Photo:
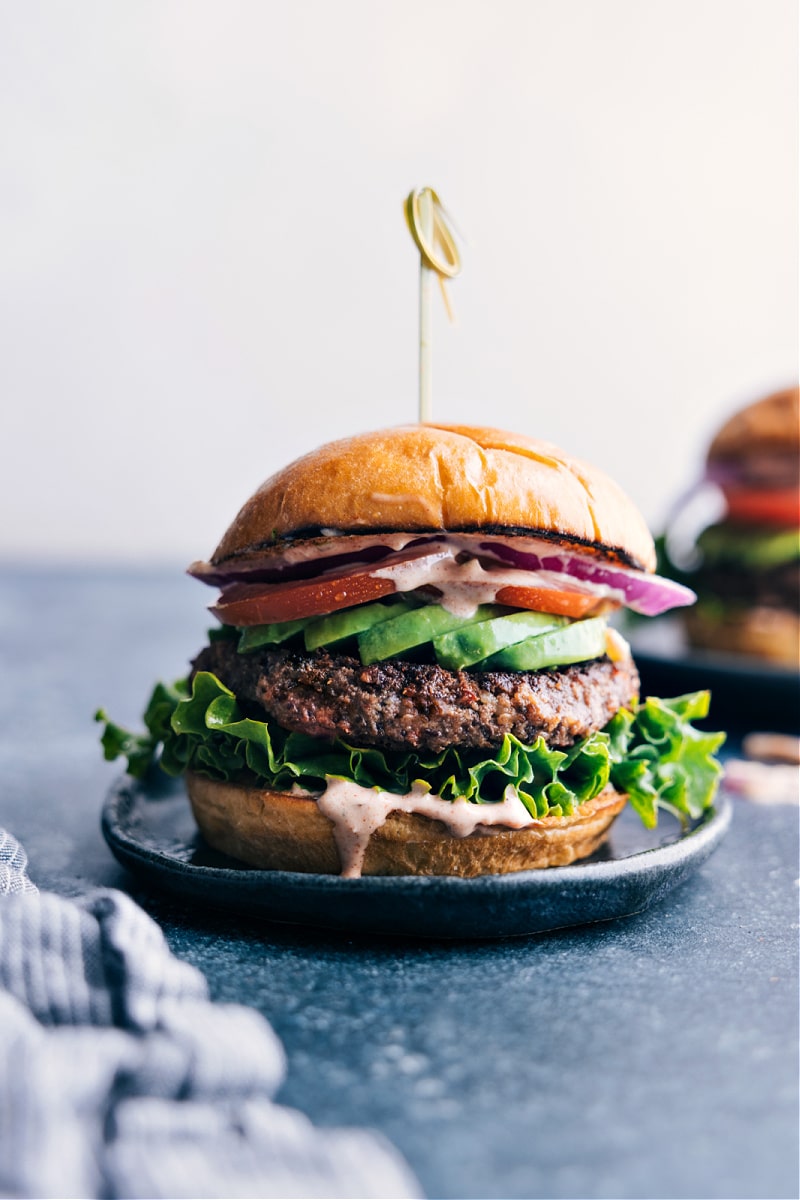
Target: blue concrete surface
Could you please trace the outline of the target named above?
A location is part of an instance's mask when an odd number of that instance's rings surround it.
[[[0,636],[4,686],[0,691],[0,820],[28,849],[31,876],[40,887],[72,896],[96,885],[123,887],[160,922],[174,952],[204,970],[215,998],[254,1005],[270,1020],[286,1046],[290,1070],[280,1098],[320,1123],[368,1125],[382,1130],[407,1158],[429,1197],[622,1198],[796,1198],[798,1194],[797,809],[735,802],[732,828],[721,846],[698,873],[646,913],[609,923],[499,942],[426,943],[298,929],[204,911],[146,891],[114,861],[99,832],[99,809],[118,768],[101,761],[92,713],[101,704],[123,723],[135,723],[153,680],[182,675],[210,623],[202,610],[211,595],[176,571],[66,571],[4,568],[0,576]],[[743,726],[759,724],[757,711],[743,714]]]

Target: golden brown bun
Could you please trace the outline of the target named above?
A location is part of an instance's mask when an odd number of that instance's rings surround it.
[[[763,607],[726,612],[722,616],[717,609],[710,613],[699,604],[683,613],[689,641],[696,647],[748,655],[797,670],[800,653],[800,616],[791,610]]]
[[[608,788],[593,800],[586,802],[574,817],[545,817],[537,827],[456,838],[439,822],[417,814],[393,812],[370,839],[362,871],[363,875],[454,875],[466,877],[566,865],[593,852],[604,840],[611,824],[626,802],[626,797]],[[247,788],[188,773],[187,787],[195,819],[206,841],[216,849],[258,868],[324,874],[339,874],[341,866],[331,823],[320,811],[314,799],[266,789]]]
[[[732,459],[757,453],[788,452],[797,453],[800,448],[800,388],[795,387],[774,393],[749,405],[738,411],[722,426],[712,441],[707,456],[710,463],[725,459]]]
[[[325,529],[361,534],[371,529],[383,531],[469,531],[485,529],[552,534],[569,541],[598,546],[647,571],[656,569],[653,539],[639,511],[617,485],[602,472],[543,441],[490,428],[426,424],[382,430],[328,443],[295,461],[268,479],[242,508],[211,558],[216,566],[231,557],[294,535]]]

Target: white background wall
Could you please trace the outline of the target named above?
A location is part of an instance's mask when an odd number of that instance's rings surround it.
[[[2,444],[0,556],[185,562],[209,554],[238,506],[261,480],[288,459],[331,437],[416,419],[417,258],[401,216],[402,199],[414,185],[435,185],[466,236],[463,275],[452,288],[457,328],[435,313],[434,415],[440,419],[488,422],[545,436],[602,465],[622,482],[655,527],[698,468],[705,438],[732,407],[797,375],[797,34],[795,0],[58,0],[0,0],[0,389]]]

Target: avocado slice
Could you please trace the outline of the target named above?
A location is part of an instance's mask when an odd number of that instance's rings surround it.
[[[433,640],[437,660],[441,666],[453,670],[459,670],[479,662],[504,649],[530,638],[567,625],[568,619],[563,616],[531,611],[522,611],[456,629]]]
[[[564,627],[528,639],[494,654],[479,665],[481,670],[505,670],[526,671],[587,661],[601,656],[605,653],[607,624],[605,618],[597,617],[574,622]]]
[[[283,643],[296,634],[301,632],[308,623],[308,617],[285,622],[245,627],[239,630],[240,635],[237,649],[238,653],[247,653],[266,645],[271,645]]]
[[[381,623],[394,618],[408,611],[412,603],[401,596],[386,603],[369,603],[338,611],[309,621],[304,630],[305,646],[308,651],[355,636]]]
[[[358,642],[362,662],[366,665],[396,656],[408,650],[432,641],[440,635],[455,629],[474,624],[505,614],[508,610],[504,606],[490,605],[479,606],[471,617],[458,617],[437,604],[430,604],[410,611],[374,626],[359,635]]]

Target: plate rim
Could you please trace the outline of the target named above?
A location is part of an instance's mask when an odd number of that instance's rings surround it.
[[[701,857],[706,849],[710,853],[723,838],[731,823],[733,808],[729,795],[720,787],[711,806],[693,826],[666,844],[642,849],[620,858],[595,862],[578,862],[562,866],[470,877],[426,875],[364,876],[357,878],[343,878],[339,875],[261,869],[247,865],[232,867],[187,863],[164,850],[144,846],[120,826],[119,808],[125,800],[148,799],[148,783],[121,774],[110,785],[102,808],[101,825],[104,838],[114,854],[118,848],[144,866],[154,867],[157,862],[173,875],[205,879],[228,878],[230,873],[243,883],[263,882],[282,883],[285,887],[306,890],[312,887],[332,887],[344,893],[364,891],[391,891],[394,895],[403,886],[415,890],[434,887],[474,892],[484,889],[513,888],[525,885],[544,890],[579,881],[590,885],[613,875],[614,879],[672,865],[674,860],[686,861],[687,843],[693,848],[692,858]],[[177,799],[180,783],[176,780],[171,782],[162,799]],[[157,803],[159,797],[153,793],[150,803]]]

